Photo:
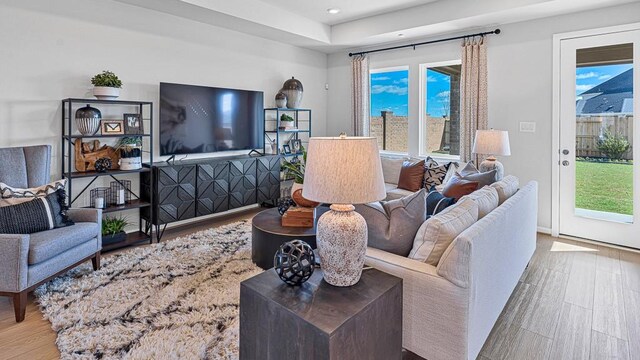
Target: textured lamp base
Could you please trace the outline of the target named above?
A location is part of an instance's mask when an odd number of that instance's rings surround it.
[[[331,285],[343,287],[355,285],[360,279],[364,263],[368,236],[366,222],[362,216],[354,211],[354,207],[350,205],[333,204],[330,211],[324,214],[318,219],[316,240],[322,268],[325,281]]]
[[[479,169],[480,172],[486,172],[491,171],[495,169],[497,170],[496,175],[496,181],[499,181],[503,179],[504,175],[504,169],[503,164],[498,161],[495,157],[489,157],[486,159],[480,164]]]

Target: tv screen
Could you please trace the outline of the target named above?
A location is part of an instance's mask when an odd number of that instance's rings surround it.
[[[263,93],[259,91],[254,91],[165,83],[160,83],[160,155],[171,155],[218,152],[218,151],[247,150],[262,148],[264,143],[264,131]]]

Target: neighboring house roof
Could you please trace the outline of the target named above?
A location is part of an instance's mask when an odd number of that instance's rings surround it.
[[[630,69],[584,92],[579,95],[580,100],[576,100],[576,114],[582,114],[622,113],[631,113],[633,100],[633,69]]]

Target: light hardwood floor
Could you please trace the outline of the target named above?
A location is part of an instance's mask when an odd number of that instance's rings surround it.
[[[550,237],[539,234],[537,249],[528,268],[522,277],[479,356],[481,360],[520,359],[640,359],[640,254]],[[0,297],[0,359],[57,359],[59,354],[55,345],[55,335],[48,321],[44,321],[31,296],[25,321],[19,324],[14,323],[13,310],[9,298]],[[255,215],[257,208],[248,212],[168,230],[165,239],[173,238],[216,225],[220,225]]]

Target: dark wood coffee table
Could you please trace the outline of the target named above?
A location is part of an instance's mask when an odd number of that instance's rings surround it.
[[[273,267],[273,263],[274,255],[282,244],[288,241],[298,239],[306,242],[314,249],[317,247],[316,242],[316,227],[317,219],[330,209],[327,207],[321,206],[316,209],[316,220],[312,228],[283,227],[281,224],[281,217],[277,208],[268,209],[257,214],[252,220],[252,261],[257,265],[265,270]]]
[[[273,270],[269,270],[242,282],[240,290],[240,360],[320,359],[336,359],[400,360],[402,356],[402,279],[372,268],[363,271],[360,281],[352,287],[335,287],[323,281],[321,269],[316,269],[311,278],[300,286],[289,286],[282,282]]]

